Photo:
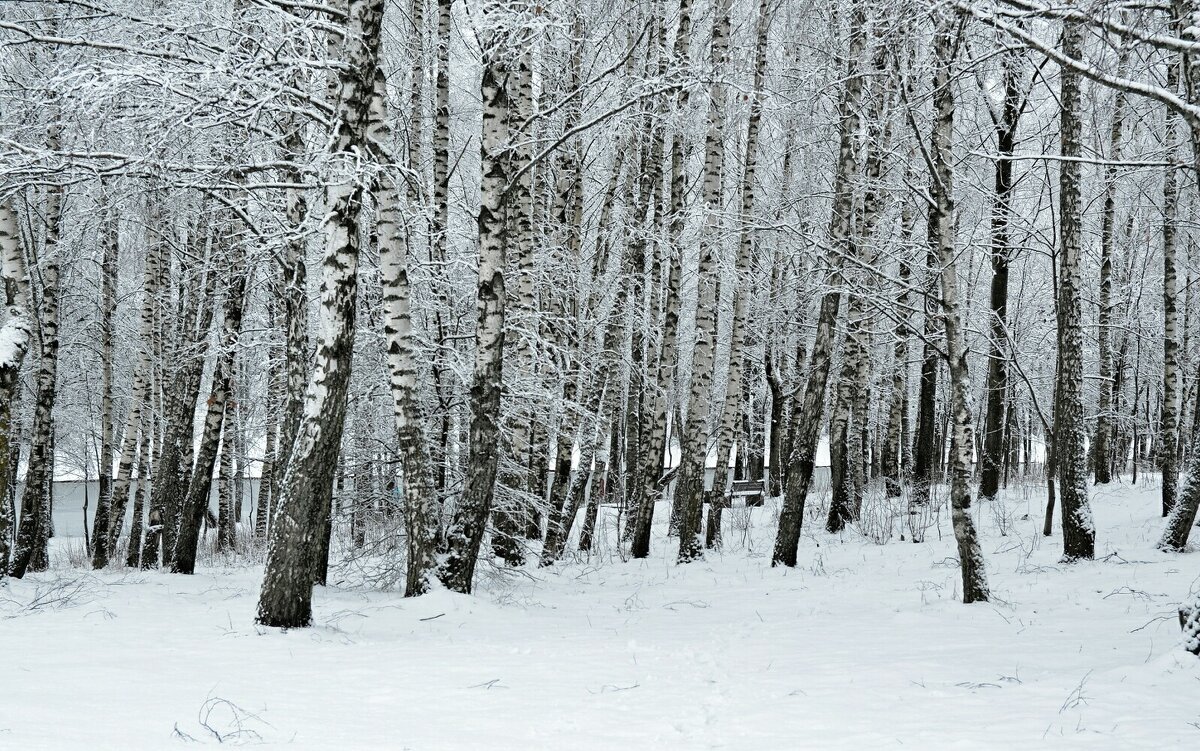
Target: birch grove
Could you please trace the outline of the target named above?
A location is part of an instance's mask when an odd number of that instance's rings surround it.
[[[1158,490],[1157,551],[1193,571],[1188,545],[1200,500],[1200,316],[1195,314],[1197,173],[1200,165],[1200,16],[1190,0],[1161,4],[948,0],[812,6],[790,0],[613,0],[603,3],[413,0],[145,2],[71,0],[2,6],[0,124],[0,576],[18,579],[52,569],[82,517],[80,562],[97,571],[160,568],[181,576],[239,561],[263,567],[256,619],[263,628],[312,626],[314,597],[345,585],[422,597],[443,588],[463,595],[585,564],[718,566],[737,549],[772,576],[799,575],[809,550],[853,540],[927,545],[960,573],[954,596],[967,604],[1000,598],[989,576],[990,529],[1008,538],[1028,500],[1065,566],[1116,554],[1092,514],[1126,488]],[[1200,601],[1178,592],[1186,649],[1200,654]],[[59,503],[78,482],[86,508]],[[761,531],[771,547],[768,564],[751,542]]]

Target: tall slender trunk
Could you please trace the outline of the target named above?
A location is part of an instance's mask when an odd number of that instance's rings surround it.
[[[832,533],[840,532],[847,523],[859,516],[866,479],[865,465],[869,444],[865,436],[868,430],[867,408],[870,385],[870,346],[871,328],[866,306],[871,279],[861,270],[875,265],[876,252],[873,237],[879,214],[880,185],[890,133],[885,121],[890,85],[886,68],[885,47],[877,44],[873,72],[877,90],[870,96],[863,172],[864,194],[856,209],[856,236],[850,244],[859,266],[850,273],[846,330],[841,371],[837,383],[835,404],[830,426],[831,502],[825,529]]]
[[[1106,484],[1112,481],[1112,455],[1111,434],[1113,430],[1114,396],[1119,397],[1119,390],[1116,386],[1111,345],[1113,323],[1112,284],[1112,264],[1114,249],[1114,231],[1117,191],[1117,167],[1113,165],[1104,168],[1105,185],[1100,240],[1099,301],[1098,318],[1099,400],[1097,422],[1093,451],[1095,484]],[[1125,92],[1118,90],[1114,99],[1110,137],[1109,160],[1120,160],[1122,152],[1123,127],[1127,96]],[[1127,65],[1128,51],[1123,51],[1118,67],[1118,75],[1123,75]]]
[[[695,344],[693,352],[693,369],[687,418],[681,428],[681,462],[676,502],[681,508],[678,562],[685,563],[702,557],[702,548],[696,538],[703,509],[705,469],[709,446],[708,428],[717,330],[716,310],[718,302],[716,284],[717,256],[719,241],[726,110],[724,82],[721,78],[728,58],[730,27],[730,0],[718,0],[714,14],[711,49],[712,67],[717,73],[709,89],[708,130],[706,138],[702,193],[705,206],[705,223],[700,236]]]
[[[114,448],[113,399],[114,321],[116,309],[117,270],[119,249],[117,220],[115,209],[110,206],[103,229],[103,253],[101,265],[100,336],[102,382],[101,407],[101,441],[98,462],[98,497],[92,534],[93,546],[92,552],[94,561],[98,547],[101,554],[99,568],[106,564],[107,534],[113,487],[112,464]],[[153,254],[153,250],[148,248],[147,255]]]
[[[531,135],[517,130],[515,134],[517,141],[512,150],[513,168],[519,175],[514,182],[509,216],[509,232],[516,238],[512,245],[516,251],[516,283],[512,302],[514,320],[526,324],[517,331],[535,331],[533,317],[535,310],[534,285],[535,280],[531,161],[532,157]],[[520,540],[525,520],[529,515],[522,500],[517,506],[496,510],[494,514],[496,530],[492,542],[497,554],[511,566],[520,566],[526,558]],[[533,416],[537,411],[528,394],[517,397],[509,432],[512,465],[520,468],[527,467]],[[526,123],[533,114],[532,54],[527,50],[518,58],[516,75],[510,78],[510,84],[515,84],[515,122]],[[532,385],[535,365],[534,342],[528,334],[517,333],[515,345],[515,382]],[[502,483],[517,492],[518,497],[528,490],[528,476],[520,472],[514,472],[502,478]]]
[[[992,246],[991,258],[992,274],[990,292],[990,347],[986,391],[986,411],[983,450],[980,457],[981,469],[979,494],[981,499],[994,499],[999,490],[1003,456],[1003,441],[1008,375],[1007,349],[1009,256],[1011,252],[1009,234],[1014,181],[1012,156],[1023,105],[1019,81],[1025,53],[1019,50],[1006,52],[1003,59],[1004,97],[1001,113],[995,122],[998,157],[995,163],[994,200],[991,220]]]
[[[453,314],[446,268],[449,219],[450,138],[449,133],[450,44],[452,0],[436,0],[437,16],[434,127],[432,136],[433,180],[432,192],[434,204],[431,216],[429,252],[438,307],[435,313],[437,345],[433,358],[432,375],[439,404],[437,454],[435,458],[434,479],[438,493],[444,498],[448,492],[448,470],[450,459],[452,376],[446,357],[449,333],[446,318]]]
[[[672,136],[670,188],[669,198],[671,215],[667,241],[659,252],[668,255],[668,276],[663,305],[663,320],[651,411],[648,420],[649,431],[641,451],[640,486],[636,490],[631,553],[636,559],[648,556],[655,503],[662,494],[661,478],[668,450],[667,426],[678,350],[678,331],[682,269],[682,250],[680,240],[685,223],[684,208],[686,188],[683,135],[677,132]],[[690,49],[692,0],[679,0],[678,25],[672,56],[676,60],[687,59]],[[681,93],[676,101],[677,107],[686,102],[686,93]]]
[[[241,328],[249,271],[246,260],[245,239],[235,231],[230,233],[231,248],[227,256],[229,281],[225,294],[220,342],[201,437],[193,471],[181,511],[178,535],[175,542],[172,569],[174,573],[193,574],[200,537],[201,525],[208,510],[214,468],[223,427],[232,427],[226,416],[232,396],[234,360]],[[232,457],[233,448],[232,431],[227,430],[224,445]]]
[[[120,447],[117,475],[107,496],[101,493],[94,521],[92,566],[97,569],[106,567],[110,555],[114,551],[124,523],[139,439],[139,429],[149,429],[150,422],[146,418],[152,411],[152,386],[154,367],[153,347],[158,289],[162,276],[161,265],[167,262],[168,245],[165,238],[156,238],[146,250],[143,280],[143,297],[140,318],[140,345],[134,371],[129,407],[125,417]]]
[[[1179,189],[1177,171],[1173,165],[1164,169],[1162,219],[1163,300],[1163,362],[1162,405],[1157,446],[1157,462],[1162,475],[1161,492],[1163,517],[1168,516],[1176,501],[1178,478],[1179,409],[1180,373],[1179,363],[1180,351],[1177,300],[1177,238]],[[1176,155],[1178,138],[1178,116],[1168,108],[1166,115],[1166,140],[1169,158],[1173,160]],[[1173,91],[1178,87],[1178,65],[1173,62],[1167,65],[1167,88]]]
[[[950,376],[953,443],[950,460],[952,517],[962,577],[964,603],[988,601],[989,593],[984,561],[971,515],[971,462],[974,445],[971,422],[970,382],[957,279],[955,236],[955,207],[953,191],[953,163],[952,144],[955,103],[950,73],[956,44],[957,14],[943,10],[938,13],[934,36],[935,67],[933,93],[934,120],[930,143],[931,191],[936,203],[931,208],[930,242],[935,243],[941,268],[941,298]]]
[[[187,272],[181,268],[180,301],[183,312],[176,330],[170,360],[177,363],[166,390],[163,445],[157,470],[158,479],[151,497],[149,518],[158,518],[161,528],[158,534],[147,535],[142,557],[142,567],[156,565],[160,543],[164,566],[171,566],[182,513],[182,504],[192,477],[195,414],[215,305],[211,302],[217,295],[216,279],[219,275],[212,269],[208,270],[202,286],[198,277],[190,286]],[[212,227],[195,227],[188,242],[192,257],[202,258],[211,238]]]
[[[411,315],[411,287],[408,273],[411,254],[411,236],[406,237],[402,227],[403,213],[396,175],[390,170],[381,175],[375,187],[381,272],[383,287],[384,324],[394,421],[404,480],[404,513],[407,549],[406,596],[417,596],[428,591],[433,581],[436,564],[434,550],[438,518],[438,507],[427,443],[423,429],[424,416],[420,404],[418,389],[418,367]],[[379,67],[376,75],[370,128],[375,141],[385,143],[391,142],[384,71]],[[410,139],[419,135],[410,132]]]
[[[22,578],[27,571],[42,571],[49,567],[48,541],[51,531],[51,510],[54,467],[54,409],[57,391],[57,372],[59,345],[59,270],[61,209],[63,189],[60,185],[46,188],[44,212],[47,219],[40,275],[41,281],[41,297],[39,303],[38,362],[35,374],[36,395],[30,439],[31,443],[21,503],[21,516],[9,573],[16,578]],[[52,149],[59,146],[58,130],[56,125],[50,139]]]
[[[29,286],[19,232],[17,216],[10,199],[0,200],[0,292],[4,292],[7,316],[0,328],[0,582],[7,575],[11,553],[9,539],[14,522],[9,491],[15,486],[16,462],[14,449],[19,445],[12,421],[12,409],[20,388],[19,378],[22,362],[29,348],[33,334],[32,323],[29,314]]]
[[[925,527],[924,513],[929,505],[937,452],[936,417],[937,385],[940,356],[935,342],[938,332],[940,318],[936,296],[939,264],[932,236],[932,211],[927,217],[929,247],[927,255],[922,355],[917,406],[917,428],[912,450],[913,463],[911,487],[908,508],[910,535],[914,543],[923,542]]]
[[[727,456],[734,441],[743,395],[745,349],[748,328],[749,286],[735,280],[733,292],[732,326],[726,394],[718,413],[717,426],[717,460],[710,502],[705,547],[719,546],[722,509],[725,505],[728,468]],[[756,239],[752,221],[755,205],[756,174],[758,143],[762,109],[762,91],[766,72],[767,46],[770,16],[769,0],[760,0],[756,30],[755,69],[748,120],[741,194],[739,244],[734,274],[739,276],[749,272],[754,261],[753,254]]]
[[[846,82],[839,108],[840,130],[838,160],[834,180],[829,239],[836,251],[826,278],[827,291],[823,294],[802,403],[792,416],[795,432],[789,462],[787,482],[771,564],[795,567],[807,495],[813,471],[841,299],[840,293],[842,257],[850,253],[850,229],[853,200],[852,185],[859,170],[853,142],[859,130],[860,116],[858,110],[862,99],[863,85],[860,65],[866,43],[866,15],[863,7],[855,7],[852,15],[848,48]]]
[[[504,274],[506,245],[505,228],[506,203],[503,192],[508,181],[508,161],[505,154],[509,131],[509,102],[505,84],[505,72],[496,49],[486,52],[480,88],[484,108],[481,144],[481,203],[477,220],[479,253],[477,304],[476,350],[470,395],[469,460],[464,488],[453,519],[446,531],[446,551],[439,565],[438,576],[450,590],[466,593],[471,591],[476,563],[492,504],[498,463],[499,428],[505,324],[506,292]]]
[[[898,321],[894,334],[892,373],[890,387],[890,403],[880,471],[884,478],[886,496],[891,499],[900,497],[905,464],[904,439],[904,429],[908,384],[908,341],[911,335],[907,320],[909,315],[911,267],[907,260],[901,259],[899,263],[897,301]],[[907,245],[913,234],[915,219],[912,203],[906,201],[901,210],[900,227],[900,237],[903,245]]]
[[[1093,559],[1095,531],[1087,495],[1084,443],[1086,431],[1082,398],[1083,376],[1083,334],[1081,316],[1081,251],[1082,242],[1081,165],[1077,160],[1082,152],[1081,96],[1080,75],[1068,67],[1061,72],[1061,105],[1060,134],[1062,155],[1067,158],[1060,166],[1060,235],[1058,307],[1058,331],[1061,369],[1058,375],[1054,439],[1064,537],[1064,559]],[[1082,54],[1084,30],[1078,22],[1065,21],[1061,48],[1065,55],[1076,58]],[[1174,456],[1174,443],[1168,455]]]

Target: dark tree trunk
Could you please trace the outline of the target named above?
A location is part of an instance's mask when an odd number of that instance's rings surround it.
[[[1020,67],[1024,57],[1024,51],[1011,51],[1004,56],[1004,104],[995,128],[1000,158],[995,163],[995,202],[991,219],[992,235],[990,306],[990,336],[991,342],[986,391],[987,398],[979,493],[981,499],[994,499],[998,492],[1004,451],[1005,401],[1008,391],[1007,309],[1010,243],[1009,232],[1013,186],[1013,164],[1010,158],[1014,151],[1017,130],[1023,106],[1019,86]]]

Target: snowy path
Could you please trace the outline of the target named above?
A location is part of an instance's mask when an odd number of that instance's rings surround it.
[[[574,564],[487,586],[476,598],[438,593],[413,601],[388,593],[317,590],[317,628],[283,633],[258,629],[252,623],[260,570],[205,570],[193,578],[158,573],[93,576],[66,568],[0,589],[0,749],[160,749],[190,746],[174,730],[203,744],[233,743],[304,749],[810,749],[1171,748],[1200,742],[1200,663],[1181,650],[1174,608],[1200,572],[1200,555],[1170,556],[1152,550],[1160,525],[1154,492],[1097,493],[1098,553],[1110,559],[1068,567],[1057,566],[1058,540],[1040,538],[1040,511],[1017,523],[1019,533],[1000,538],[980,511],[994,593],[1003,603],[961,606],[951,538],[876,546],[857,535],[804,537],[799,568],[790,572],[767,567],[772,509],[755,510],[752,551],[732,541],[728,552],[682,570],[672,565],[662,543],[649,562]],[[76,589],[70,602],[23,608],[57,583]],[[210,701],[209,731],[198,718]],[[245,713],[239,724],[226,700]]]

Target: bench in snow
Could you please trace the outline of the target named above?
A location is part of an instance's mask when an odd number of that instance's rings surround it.
[[[764,484],[763,480],[736,480],[732,482],[730,494],[731,499],[743,498],[745,507],[758,507],[763,506],[765,502],[764,493]]]

